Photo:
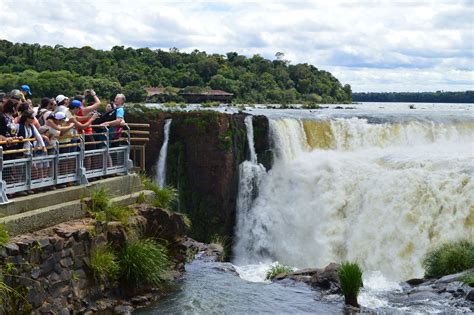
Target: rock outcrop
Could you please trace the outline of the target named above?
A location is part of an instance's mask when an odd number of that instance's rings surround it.
[[[179,201],[176,206],[179,211],[187,213],[193,224],[189,234],[198,241],[210,242],[214,235],[226,236],[231,240],[235,223],[235,213],[239,176],[238,165],[248,158],[248,147],[244,120],[247,114],[225,114],[214,111],[173,112],[151,111],[144,113],[129,113],[125,120],[129,122],[150,123],[150,141],[146,146],[146,168],[149,175],[154,176],[156,163],[163,140],[164,119],[172,118],[168,145],[167,166],[167,183],[177,189],[179,193]],[[264,116],[254,116],[254,135],[256,152],[261,163],[270,169],[272,161],[268,135],[269,131],[268,119]]]
[[[90,218],[71,221],[29,234],[20,235],[14,238],[5,247],[1,253],[6,284],[18,291],[20,295],[13,295],[6,313],[51,314],[71,314],[91,312],[128,313],[136,306],[149,301],[154,297],[159,296],[157,292],[128,300],[128,293],[109,283],[99,283],[93,279],[90,270],[91,251],[96,247],[107,243],[120,248],[129,237],[132,230],[144,236],[161,240],[168,244],[168,248],[177,269],[183,271],[186,255],[186,248],[183,244],[185,228],[184,219],[181,215],[147,205],[135,205],[136,215],[131,218],[130,226],[126,228],[118,222],[112,222],[101,224]],[[154,288],[145,288],[150,292]]]

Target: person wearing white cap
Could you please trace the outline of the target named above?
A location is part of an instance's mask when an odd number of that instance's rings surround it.
[[[68,110],[69,98],[61,94],[56,97],[56,101],[57,105],[55,112],[61,112],[66,113]]]
[[[49,127],[50,131],[50,133],[56,137],[66,134],[74,125],[73,123],[68,123],[65,121],[66,117],[65,113],[61,112],[54,112],[49,115],[46,120],[45,125]],[[63,143],[69,142],[69,139],[64,139]]]

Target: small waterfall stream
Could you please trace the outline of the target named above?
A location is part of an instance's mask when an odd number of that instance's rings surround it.
[[[265,168],[262,164],[258,163],[258,159],[255,152],[254,141],[254,137],[252,116],[247,116],[244,121],[246,127],[250,156],[249,160],[244,161],[239,167],[239,178],[240,178],[238,195],[237,200],[237,227],[239,230],[236,234],[236,236],[251,232],[246,230],[251,227],[244,223],[251,219],[249,214],[253,201],[258,195],[258,188],[266,174]],[[241,238],[237,237],[235,249],[237,251],[235,257],[242,257],[245,251],[245,247],[241,242]]]
[[[165,119],[164,130],[164,140],[162,146],[160,150],[159,158],[157,164],[157,169],[156,174],[155,181],[162,189],[166,184],[166,164],[167,152],[169,137],[169,133],[172,120],[173,119],[167,119],[166,121]]]

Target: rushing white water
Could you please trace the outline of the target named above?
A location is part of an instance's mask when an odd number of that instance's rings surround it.
[[[252,215],[249,211],[252,207],[253,202],[258,194],[258,188],[266,174],[266,170],[264,166],[258,162],[257,156],[255,152],[252,116],[247,116],[244,121],[246,126],[248,145],[249,145],[250,159],[243,162],[239,167],[239,176],[240,180],[239,185],[239,189],[237,199],[237,229],[238,229],[236,242],[237,246],[235,246],[236,256],[240,256],[245,255],[247,245],[242,243],[243,239],[238,236],[241,235],[251,233],[248,229],[252,227],[244,224],[249,221]]]
[[[238,207],[237,238],[235,263],[241,265],[275,261],[298,267],[323,267],[329,263],[345,260],[359,261],[364,271],[380,271],[387,279],[400,280],[423,276],[422,259],[429,249],[446,241],[474,238],[474,135],[474,122],[451,120],[442,121],[414,120],[399,122],[369,123],[367,119],[355,118],[329,118],[321,120],[308,120],[279,118],[269,121],[275,153],[275,161],[272,170],[260,181],[258,198]],[[250,181],[241,168],[241,181],[246,185]]]
[[[167,119],[166,121],[165,119],[164,130],[164,140],[162,146],[160,150],[159,158],[157,164],[157,171],[155,180],[159,185],[162,189],[165,186],[166,182],[166,163],[169,134],[172,119]]]

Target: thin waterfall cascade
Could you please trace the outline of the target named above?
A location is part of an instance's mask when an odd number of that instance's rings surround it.
[[[474,239],[474,122],[458,123],[454,121],[437,122],[425,121],[396,122],[375,124],[359,118],[329,118],[321,120],[303,120],[291,118],[276,118],[270,120],[271,137],[274,144],[274,165],[269,173],[255,181],[250,172],[241,170],[235,254],[235,263],[242,265],[264,263],[275,261],[300,268],[309,267],[323,267],[331,262],[340,262],[344,260],[358,261],[365,271],[379,271],[389,279],[400,280],[424,276],[422,261],[428,250],[444,242],[461,239]],[[248,193],[258,190],[256,198],[249,201]],[[258,184],[257,188],[249,188],[251,184]]]
[[[262,181],[266,174],[266,170],[264,166],[258,162],[257,156],[255,151],[254,142],[254,137],[252,116],[247,116],[244,121],[246,127],[248,144],[249,146],[250,158],[239,165],[239,186],[236,209],[237,217],[237,227],[242,229],[236,233],[236,236],[247,233],[245,223],[249,220],[248,216],[253,202],[258,195],[258,189],[260,186]],[[235,249],[238,250],[242,249],[241,239],[237,237]],[[238,256],[244,253],[241,253],[236,255]]]
[[[157,164],[157,171],[155,181],[162,189],[166,184],[166,163],[168,147],[169,135],[172,119],[167,119],[166,121],[165,119],[164,130],[164,138],[162,146],[160,150],[159,158]]]

